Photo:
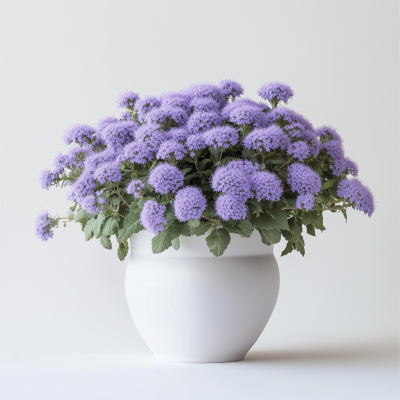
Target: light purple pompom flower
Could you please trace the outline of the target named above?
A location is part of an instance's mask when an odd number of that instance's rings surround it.
[[[254,189],[253,175],[259,168],[259,164],[256,162],[251,161],[246,159],[235,159],[237,160],[232,160],[228,162],[225,166],[226,168],[231,169],[236,169],[242,171],[248,178],[250,182],[250,185],[251,189]]]
[[[120,120],[128,121],[132,121],[132,114],[130,112],[126,111],[125,111],[120,114]]]
[[[220,127],[216,127],[209,130],[204,133],[203,136],[206,144],[215,148],[221,147],[226,148],[237,144],[239,140],[239,135],[236,129],[232,127],[228,126],[222,126]]]
[[[184,222],[192,219],[196,220],[200,218],[202,213],[206,208],[207,203],[205,198],[200,189],[192,186],[189,186],[179,190],[176,194],[174,202],[174,212],[176,216],[180,222]]]
[[[87,125],[80,124],[76,124],[68,128],[65,132],[63,139],[66,144],[75,143],[82,145],[86,143],[90,143],[94,138],[95,129]]]
[[[54,180],[56,176],[57,175],[47,169],[46,169],[42,171],[39,178],[40,185],[42,189],[47,190],[48,190],[51,185],[52,185]]]
[[[341,142],[342,140],[341,136],[340,136],[334,128],[329,126],[322,126],[316,130],[316,134],[320,139],[321,143],[332,140],[335,140]]]
[[[193,112],[218,112],[220,107],[220,103],[210,98],[195,98],[190,102],[190,107],[193,108]]]
[[[357,176],[358,174],[358,167],[356,163],[352,160],[348,158],[345,158],[345,160],[346,168],[348,172],[349,173],[354,176]]]
[[[283,186],[281,181],[276,174],[268,171],[258,171],[252,174],[253,186],[256,193],[256,198],[259,202],[264,199],[266,200],[277,201],[281,198],[283,191]]]
[[[164,216],[166,210],[166,206],[160,205],[154,200],[149,200],[144,203],[142,212],[140,214],[140,221],[144,228],[155,235],[157,235],[160,231],[164,230],[164,227],[167,222]]]
[[[313,194],[300,194],[296,199],[296,207],[299,209],[305,209],[306,211],[310,211],[314,206],[315,199]]]
[[[310,156],[310,147],[303,141],[298,141],[293,143],[291,143],[288,147],[288,151],[287,149],[288,154],[292,155],[292,156],[300,161],[302,161]]]
[[[189,117],[185,110],[181,108],[177,107],[164,107],[151,110],[145,117],[146,122],[152,124],[162,124],[171,121],[175,122],[179,126],[185,125]]]
[[[130,91],[127,91],[120,94],[117,100],[117,104],[119,108],[133,108],[135,104],[135,102],[139,99],[139,95],[135,93]]]
[[[148,181],[150,185],[154,188],[156,192],[161,194],[174,193],[182,186],[184,181],[184,177],[181,171],[177,167],[172,165],[168,163],[162,163],[157,166],[150,172]]]
[[[252,197],[250,181],[248,177],[244,172],[238,169],[234,169],[224,166],[220,166],[213,174],[211,178],[211,187],[214,192],[221,192],[225,194],[228,194],[233,197],[240,199],[241,201],[245,201],[249,198]]]
[[[312,124],[305,118],[291,109],[284,107],[276,107],[266,114],[266,119],[267,123],[272,124],[276,122],[282,122],[286,125],[296,123],[298,123],[308,130],[313,130]]]
[[[168,131],[168,135],[170,139],[176,142],[184,143],[188,137],[188,133],[186,128],[182,127],[183,128],[173,128]]]
[[[228,119],[231,112],[236,109],[245,106],[252,106],[256,108],[258,108],[262,111],[263,108],[261,107],[259,103],[258,103],[253,100],[246,98],[241,98],[235,100],[230,103],[226,104],[226,105],[221,111],[221,112],[223,119]]]
[[[119,167],[119,162],[110,162],[100,165],[94,174],[94,178],[99,182],[103,184],[107,182],[117,182],[121,180],[122,178],[122,174]]]
[[[233,98],[233,99],[243,94],[244,90],[241,84],[232,80],[223,80],[219,83],[219,87],[221,91],[222,95],[228,98]]]
[[[126,191],[128,194],[132,194],[135,198],[139,198],[141,190],[144,189],[145,185],[144,184],[141,180],[132,180],[128,185],[126,189]]]
[[[121,122],[107,126],[102,132],[102,138],[106,141],[107,145],[111,148],[116,152],[120,152],[123,148],[125,146],[133,141],[135,136],[135,132],[139,126],[136,122],[132,121],[121,121]]]
[[[343,144],[339,141],[335,140],[331,140],[321,144],[321,149],[325,149],[328,155],[332,157],[333,160],[343,160],[344,158],[344,153],[342,145]]]
[[[75,199],[79,201],[85,197],[94,193],[94,189],[96,188],[96,185],[94,181],[93,176],[89,171],[84,171],[79,177],[76,181],[73,186],[73,193],[75,197]]]
[[[332,170],[332,174],[336,176],[340,176],[343,173],[349,173],[354,176],[358,176],[358,167],[356,163],[355,163],[351,160],[347,158],[339,158],[335,160],[334,161],[333,165],[330,165],[330,169]]]
[[[104,139],[102,137],[102,133],[105,128],[111,124],[117,123],[120,122],[117,118],[113,117],[107,117],[98,121],[96,129],[96,138],[100,139]]]
[[[337,193],[341,198],[348,199],[350,202],[355,203],[355,208],[367,214],[371,217],[375,209],[374,201],[373,196],[369,189],[365,186],[357,179],[347,180],[349,179],[344,179],[338,182]]]
[[[275,100],[287,102],[293,96],[293,92],[291,88],[287,85],[282,83],[276,82],[272,82],[265,84],[259,89],[258,94],[262,99],[272,102],[277,101]]]
[[[222,121],[221,117],[218,113],[214,112],[196,112],[190,116],[188,121],[187,126],[189,133],[195,134],[202,133],[212,128],[220,125]]]
[[[186,141],[186,146],[189,150],[194,151],[198,151],[206,148],[207,146],[205,142],[204,138],[202,134],[198,134],[194,135],[189,135]]]
[[[106,199],[101,197],[100,196],[97,200],[100,205],[102,205],[106,203]]]
[[[288,174],[287,181],[291,188],[293,192],[296,192],[300,194],[309,194],[316,195],[321,189],[321,179],[319,175],[313,170],[309,167],[303,164],[297,163],[292,164],[287,167]]]
[[[150,161],[154,159],[154,149],[144,142],[136,141],[129,144],[124,148],[122,153],[118,157],[118,161],[121,162],[128,161],[132,163],[145,164]]]
[[[167,140],[167,136],[165,132],[160,131],[159,125],[155,124],[145,124],[138,128],[135,134],[135,138],[137,142],[141,142],[145,143],[155,151],[157,151],[161,143]]]
[[[290,141],[287,135],[285,135],[281,128],[275,125],[273,125],[267,128],[255,129],[244,138],[243,143],[244,147],[248,149],[252,149],[256,150],[269,152],[272,150],[277,149],[286,150],[290,143]]]
[[[114,161],[116,158],[116,153],[112,150],[114,149],[107,149],[98,153],[95,153],[86,158],[84,164],[84,170],[87,172],[94,173],[100,165],[110,161]]]
[[[234,109],[229,113],[229,121],[234,123],[238,125],[243,125],[245,124],[252,125],[257,128],[265,126],[265,113],[262,112],[259,106],[248,105],[244,105]]]
[[[227,194],[219,195],[215,202],[215,206],[216,214],[224,221],[228,221],[229,219],[236,220],[241,220],[246,219],[248,211],[246,204],[241,200],[237,198]]]
[[[171,107],[176,108],[174,107],[182,108],[187,114],[190,110],[190,104],[191,98],[188,96],[181,93],[168,93],[162,96],[162,107]]]
[[[153,96],[147,96],[136,101],[135,108],[138,112],[138,116],[140,121],[143,122],[145,119],[146,114],[153,110],[154,109],[159,108],[161,105],[161,101],[155,97]]]
[[[79,203],[82,208],[87,212],[91,214],[95,214],[99,212],[101,210],[100,209],[96,204],[96,197],[93,195],[88,195],[80,199]]]
[[[54,225],[53,223],[54,221],[50,216],[48,212],[45,211],[43,212],[37,216],[35,228],[36,237],[37,235],[42,241],[46,241],[50,238],[53,238],[54,233],[52,229]]]
[[[180,143],[172,140],[169,140],[164,142],[160,145],[155,158],[163,160],[171,159],[180,160],[184,158],[187,152],[183,144]]]
[[[214,100],[218,102],[222,107],[226,102],[223,96],[220,89],[216,86],[211,84],[204,83],[204,84],[200,83],[192,85],[185,90],[184,93],[190,96],[192,99],[197,98],[209,98]]]

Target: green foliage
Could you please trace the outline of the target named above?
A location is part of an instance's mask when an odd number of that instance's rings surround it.
[[[154,254],[160,253],[171,247],[173,239],[178,238],[181,233],[181,223],[176,220],[175,221],[166,225],[163,231],[159,232],[152,240],[152,250]]]
[[[208,237],[207,235],[206,241],[209,248],[212,253],[217,257],[222,255],[228,246],[230,242],[231,238],[229,233],[226,229],[220,228],[218,229],[214,229]]]

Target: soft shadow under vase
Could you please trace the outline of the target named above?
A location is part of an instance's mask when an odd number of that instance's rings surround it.
[[[212,362],[228,362],[242,360],[261,334],[271,315],[277,300],[279,289],[279,269],[273,253],[273,246],[267,246],[262,243],[257,231],[248,240],[232,233],[230,246],[221,257],[216,258],[209,251],[204,237],[180,237],[181,246],[178,252],[171,248],[158,255],[153,254],[151,250],[152,235],[145,230],[131,236],[131,254],[126,273],[125,284],[127,301],[134,322],[142,338],[157,358],[168,361],[201,363]]]

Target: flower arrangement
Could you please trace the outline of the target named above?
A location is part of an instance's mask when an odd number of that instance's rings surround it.
[[[304,255],[303,225],[307,233],[314,236],[316,229],[323,231],[323,211],[342,213],[347,220],[346,208],[353,207],[371,216],[374,211],[374,201],[371,192],[356,178],[359,169],[353,161],[345,157],[341,138],[334,128],[325,126],[315,129],[302,115],[283,105],[294,95],[292,89],[283,83],[267,83],[257,92],[266,103],[240,97],[244,92],[241,85],[231,80],[222,80],[218,86],[207,84],[195,84],[180,92],[163,94],[159,97],[140,97],[132,92],[125,92],[117,99],[118,106],[124,110],[119,118],[110,117],[101,120],[95,128],[85,125],[74,125],[65,131],[64,140],[68,146],[67,151],[58,155],[54,161],[54,169],[43,171],[40,178],[42,188],[47,190],[50,186],[69,187],[68,198],[74,203],[65,218],[51,216],[46,211],[37,217],[36,234],[45,241],[53,237],[53,228],[71,221],[79,222],[87,240],[98,238],[105,249],[112,249],[110,237],[115,235],[118,243],[118,256],[122,261],[128,253],[128,240],[131,235],[145,229],[155,235],[152,240],[153,253],[159,253],[171,247],[179,250],[179,236],[206,235],[207,246],[215,256],[221,256],[229,244],[231,233],[250,238],[255,228],[259,232],[262,242],[268,245],[280,242],[282,236],[288,241],[282,256],[296,250]]]

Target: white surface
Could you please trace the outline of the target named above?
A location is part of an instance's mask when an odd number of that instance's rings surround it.
[[[141,231],[130,240],[132,250],[126,273],[125,288],[128,305],[135,325],[142,338],[158,359],[179,362],[225,362],[242,360],[264,330],[275,306],[279,291],[279,269],[273,253],[273,246],[264,246],[258,232],[247,239],[233,234],[229,246],[221,257],[216,258],[206,249],[204,237],[181,237],[179,252],[171,248],[166,251],[167,257],[152,254],[149,244],[153,235],[146,231]]]
[[[384,346],[398,341],[398,203],[398,109],[398,2],[393,0],[283,1],[228,0],[178,1],[91,1],[87,0],[51,1],[2,1],[1,147],[1,350],[17,367],[6,370],[4,399],[20,400],[25,389],[27,399],[62,398],[86,399],[91,398],[117,398],[120,393],[163,398],[172,394],[229,398],[255,392],[254,398],[265,398],[276,392],[283,398],[398,399],[396,368],[372,356],[351,356],[359,347]],[[114,250],[105,251],[97,241],[86,243],[78,225],[59,229],[52,241],[43,244],[33,236],[34,218],[44,209],[63,215],[69,207],[62,190],[41,191],[37,183],[40,170],[50,166],[55,155],[64,148],[60,137],[67,126],[79,122],[93,124],[101,117],[118,113],[114,98],[126,88],[144,95],[179,89],[199,80],[217,82],[221,78],[233,78],[245,85],[245,95],[256,99],[256,91],[264,81],[279,80],[290,84],[296,93],[290,105],[317,125],[328,124],[335,126],[344,139],[346,154],[360,163],[360,176],[374,191],[378,209],[371,219],[358,212],[350,212],[347,225],[340,216],[330,214],[325,217],[326,233],[306,237],[306,258],[293,254],[279,259],[282,286],[275,311],[257,345],[260,350],[284,355],[278,360],[233,365],[174,367],[134,360],[135,348],[142,346],[129,314],[124,292],[125,263],[119,263]],[[284,242],[274,247],[277,255],[283,248]],[[334,357],[317,355],[336,351]],[[63,364],[56,356],[72,361]],[[305,349],[306,357],[297,356]]]

